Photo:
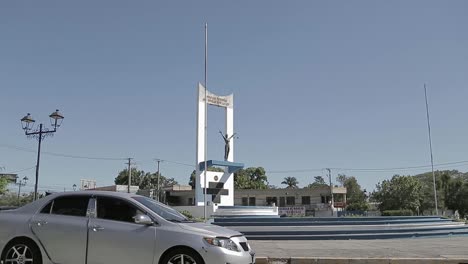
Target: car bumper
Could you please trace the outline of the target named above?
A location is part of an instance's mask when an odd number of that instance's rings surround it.
[[[252,251],[243,251],[239,252],[228,250],[224,248],[218,247],[204,247],[199,253],[203,258],[206,264],[251,264],[255,263],[255,253]]]

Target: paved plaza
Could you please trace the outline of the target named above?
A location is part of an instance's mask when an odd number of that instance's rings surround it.
[[[434,238],[397,239],[379,240],[353,240],[291,241],[269,241],[251,240],[250,244],[256,252],[259,260],[257,263],[264,263],[265,258],[276,259],[301,258],[346,259],[363,259],[367,258],[384,259],[415,259],[419,258],[428,259],[455,259],[463,261],[455,263],[468,263],[468,236],[454,237]],[[299,263],[320,263],[318,262],[296,262]],[[450,263],[448,262],[440,261],[439,263]]]

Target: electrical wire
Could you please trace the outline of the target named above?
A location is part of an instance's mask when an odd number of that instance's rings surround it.
[[[98,160],[119,161],[123,160],[127,160],[127,158],[121,158],[101,157],[94,157],[84,156],[65,154],[51,152],[43,151],[40,153],[43,154],[53,156],[70,158],[79,159]],[[10,145],[4,144],[0,144],[0,147],[18,150],[21,151],[36,153],[36,150],[29,149],[27,148]]]
[[[157,159],[155,160],[160,160],[162,162],[166,162],[175,164],[180,165],[181,165],[194,168],[195,166],[196,168],[196,166],[189,164],[181,162],[168,160],[162,159]]]
[[[294,173],[311,172],[321,172],[324,170],[322,169],[298,169],[296,170],[282,170],[266,171],[266,173],[274,174],[277,173]]]
[[[396,167],[384,168],[347,168],[333,167],[329,168],[336,171],[345,171],[368,172],[386,172],[417,169],[430,168],[432,165],[421,165],[419,166]],[[311,172],[315,172],[322,171],[322,169],[300,169],[296,170],[283,170],[271,171],[267,171],[267,173],[290,173]],[[452,165],[458,166],[462,166],[468,163],[468,161],[458,161],[454,162],[450,162],[444,163],[434,164],[434,167],[441,167],[454,166]]]
[[[417,166],[396,167],[380,168],[357,168],[335,167],[328,167],[331,169],[337,171],[369,172],[386,172],[399,171],[419,169],[430,168],[432,165],[421,165]],[[129,158],[96,157],[73,155],[50,152],[40,152],[47,155],[69,158],[82,159],[94,160],[98,160],[119,161],[126,160]],[[270,174],[285,173],[294,173],[317,172],[322,172],[324,168],[307,168],[303,169],[281,170],[271,170],[266,172]],[[434,167],[461,166],[468,164],[468,159],[463,161],[459,161],[434,164]],[[4,144],[0,144],[0,147],[35,153],[36,151],[27,148]],[[163,159],[159,159],[160,161],[188,167],[195,168],[196,166],[187,163],[176,161]],[[11,173],[19,172],[31,169],[35,167],[36,166],[17,171]]]
[[[79,156],[75,155],[63,154],[48,152],[41,152],[48,155],[62,157],[78,159],[98,160],[119,161],[126,160],[128,159],[126,158],[119,158],[101,157],[97,157]]]
[[[22,169],[21,169],[14,171],[12,171],[5,174],[14,174],[16,173],[25,171],[30,170],[35,168],[37,166],[33,166],[31,167],[26,168]]]
[[[418,169],[429,168],[432,166],[430,165],[422,165],[418,166],[410,166],[404,167],[384,168],[331,168],[331,169],[343,171],[351,171],[370,172],[377,172],[396,171],[407,170]],[[468,164],[468,161],[459,161],[455,162],[450,162],[444,163],[434,164],[434,167],[442,167],[454,165],[461,165]]]

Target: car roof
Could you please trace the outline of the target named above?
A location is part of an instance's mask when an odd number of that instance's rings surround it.
[[[72,191],[56,193],[46,196],[51,198],[51,199],[63,196],[78,195],[84,195],[91,196],[95,195],[100,196],[108,196],[125,198],[129,198],[137,196],[142,196],[132,193],[117,192],[111,191],[105,191],[89,190],[86,190],[82,191]]]
[[[77,196],[81,195],[92,196],[98,196],[117,197],[127,199],[134,197],[145,197],[140,195],[129,193],[118,192],[108,191],[85,190],[83,190],[85,191],[72,191],[56,193],[51,194],[44,197],[33,202],[16,209],[12,209],[15,211],[22,212],[34,213],[38,211],[42,207],[50,201],[57,198],[65,196]]]

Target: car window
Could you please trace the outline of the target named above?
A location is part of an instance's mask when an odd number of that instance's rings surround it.
[[[44,207],[42,209],[40,212],[40,213],[45,214],[50,214],[51,209],[53,202],[52,200],[51,202],[50,202]]]
[[[97,218],[117,221],[128,222],[134,223],[134,217],[138,214],[142,214],[142,212],[135,207],[129,203],[123,200],[114,198],[106,197],[97,197]]]
[[[68,196],[62,197],[57,198],[53,201],[51,213],[60,215],[79,216],[86,216],[89,198],[88,196]]]
[[[169,221],[178,222],[188,222],[189,220],[183,215],[176,210],[168,206],[146,197],[136,196],[138,197],[131,197],[135,200],[139,202],[149,209],[163,218]]]

